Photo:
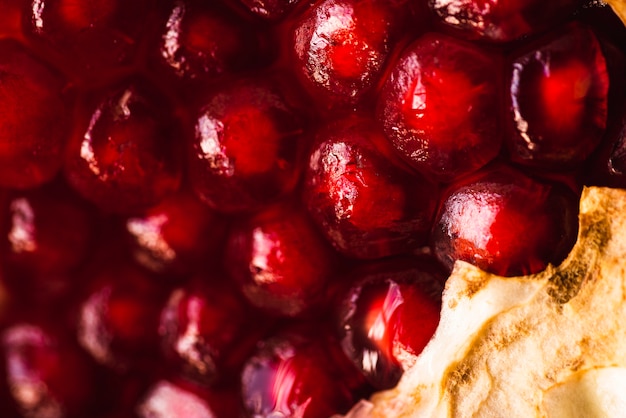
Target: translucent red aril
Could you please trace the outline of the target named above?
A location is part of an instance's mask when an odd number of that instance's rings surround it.
[[[428,0],[428,4],[440,21],[454,29],[459,30],[464,37],[471,39],[483,39],[499,42],[508,42],[538,32],[567,19],[574,10],[581,3],[577,0],[552,0],[548,1],[540,0]]]
[[[379,100],[378,118],[387,136],[401,155],[415,168],[438,179],[446,181],[476,170],[495,158],[501,147],[501,134],[499,124],[500,111],[502,105],[499,99],[501,74],[498,58],[471,45],[439,34],[431,33],[421,37],[408,47],[395,65],[383,88]]]
[[[137,406],[136,414],[131,415],[141,418],[223,418],[240,416],[237,394],[230,391],[214,391],[210,392],[190,387],[183,382],[163,379],[154,383]]]
[[[242,372],[241,383],[244,409],[247,416],[285,416],[306,418],[327,417],[346,411],[354,401],[348,383],[351,379],[342,373],[343,369],[335,362],[318,331],[308,335],[295,332],[289,332],[263,341],[256,352],[247,362]]]
[[[292,92],[286,91],[282,82],[272,78],[261,80],[244,80],[225,86],[215,93],[208,96],[197,113],[195,121],[195,134],[191,144],[188,164],[190,180],[197,195],[210,206],[220,211],[231,212],[256,210],[293,190],[298,180],[305,139],[304,135],[305,125],[301,110],[294,100]]]
[[[364,117],[350,117],[331,124],[318,132],[316,142],[312,149],[305,177],[304,194],[308,210],[327,238],[338,250],[349,256],[360,258],[378,258],[399,253],[406,253],[427,242],[438,199],[437,187],[420,175],[412,173],[396,164],[383,134],[372,120]]]
[[[61,168],[64,149],[68,134],[68,106],[64,91],[65,81],[52,69],[19,44],[8,40],[0,40],[0,186],[21,189],[34,187],[51,180]]]
[[[539,182],[516,170],[503,166],[484,170],[451,186],[441,204],[432,237],[432,246],[437,257],[451,270],[456,260],[467,261],[486,271],[503,276],[525,275],[540,272],[550,263],[559,263],[568,253],[576,239],[577,225],[577,198],[570,190],[562,186]]]
[[[387,261],[367,266],[355,274],[356,279],[345,296],[339,310],[338,325],[342,338],[342,346],[345,353],[374,386],[380,389],[387,389],[395,386],[405,370],[409,368],[431,338],[437,328],[441,306],[441,295],[447,274],[440,265],[429,258],[422,258]]]
[[[291,47],[295,56],[292,65],[296,66],[295,70],[309,90],[316,96],[322,106],[330,106],[340,104],[354,104],[377,82],[390,51],[391,47],[403,25],[403,20],[408,12],[406,1],[398,0],[323,0],[310,7],[297,22],[293,30]]]
[[[237,17],[215,2],[206,2],[195,0],[179,0],[173,2],[166,22],[161,32],[158,51],[162,62],[166,64],[173,73],[185,79],[200,79],[209,80],[219,75],[250,67],[260,58],[255,51],[261,51],[257,35],[245,21]]]
[[[25,32],[31,41],[53,58],[75,78],[85,80],[90,78],[101,79],[108,76],[119,68],[132,66],[134,60],[142,25],[154,6],[154,0],[137,0],[130,2],[122,0],[25,0],[24,21]]]
[[[270,208],[250,218],[241,221],[233,227],[228,239],[225,260],[225,265],[228,272],[237,282],[245,295],[252,304],[278,315],[293,316],[302,315],[319,301],[320,296],[328,281],[334,266],[334,256],[327,244],[301,209],[292,204],[282,204]]]
[[[90,414],[89,408],[94,399],[94,369],[82,352],[60,333],[56,333],[40,326],[27,323],[18,323],[5,330],[2,336],[3,356],[6,363],[6,377],[13,397],[25,417],[56,417],[79,418]]]
[[[301,1],[299,0],[232,0],[242,3],[252,12],[258,16],[268,20],[275,21],[284,17]]]
[[[157,89],[142,81],[138,80],[127,83],[121,87],[105,93],[104,97],[99,96],[94,100],[86,99],[79,110],[71,142],[68,146],[65,168],[65,173],[69,183],[82,195],[105,211],[130,212],[142,210],[157,203],[165,197],[178,189],[180,181],[181,145],[182,138],[176,128],[167,100],[160,96]]]
[[[0,246],[5,275],[5,281],[26,298],[34,297],[38,300],[58,297],[71,291],[75,284],[72,275],[82,263],[89,252],[94,236],[94,218],[91,208],[61,184],[54,183],[38,189],[12,193],[7,199]]]
[[[96,272],[89,270],[83,277],[91,283],[86,295],[82,300],[78,314],[78,339],[83,348],[98,362],[120,371],[124,371],[130,368],[138,369],[154,360],[158,350],[159,341],[158,328],[160,313],[166,296],[161,285],[157,283],[155,278],[151,277],[132,265],[117,264],[119,261],[111,266],[103,266]]]
[[[126,219],[125,226],[132,243],[134,258],[141,265],[155,272],[164,273],[185,274],[208,267],[216,260],[221,251],[221,247],[226,231],[226,220],[207,207],[189,192],[184,191],[169,196],[160,203],[148,209],[140,215]]]
[[[195,277],[193,281],[173,291],[161,315],[159,330],[165,354],[175,365],[179,373],[186,378],[203,385],[210,385],[223,373],[231,372],[239,359],[243,363],[243,357],[250,353],[257,340],[247,338],[250,334],[260,338],[259,332],[263,327],[258,317],[255,325],[256,331],[247,326],[246,321],[249,310],[237,294],[229,287],[215,282],[210,283],[206,277]]]
[[[569,167],[586,159],[601,141],[607,124],[609,76],[600,44],[591,30],[581,25],[570,25],[556,37],[517,57],[513,63],[510,96],[509,132],[505,139],[512,159],[517,162],[544,168]]]

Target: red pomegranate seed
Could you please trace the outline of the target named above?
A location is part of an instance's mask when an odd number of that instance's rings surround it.
[[[194,0],[178,0],[173,3],[166,22],[161,32],[158,50],[161,61],[177,76],[186,79],[199,79],[210,80],[218,75],[235,72],[254,65],[261,57],[260,38],[250,25],[214,2],[206,2]]]
[[[441,22],[460,32],[465,37],[471,39],[484,39],[497,42],[508,42],[539,32],[567,19],[580,3],[576,0],[552,0],[547,2],[542,0],[428,0],[428,5],[434,12]]]
[[[302,315],[317,303],[334,267],[334,257],[328,246],[301,209],[291,204],[281,204],[240,222],[234,227],[229,236],[226,249],[225,266],[231,276],[237,281],[245,295],[253,305],[279,315],[294,316]]]
[[[312,150],[305,178],[304,192],[307,208],[330,242],[340,251],[349,256],[360,258],[378,258],[400,253],[406,253],[427,242],[438,199],[437,187],[420,175],[411,173],[396,165],[383,134],[374,123],[366,118],[350,117],[329,125],[318,133],[316,143]]]
[[[346,354],[373,385],[380,389],[387,389],[395,386],[405,370],[411,366],[433,335],[439,322],[443,284],[447,275],[439,264],[428,258],[419,259],[387,261],[368,266],[356,274],[356,280],[344,298],[339,311],[338,321],[339,329],[342,335],[342,346]]]
[[[569,167],[586,159],[600,142],[604,134],[607,120],[609,80],[606,63],[599,43],[592,31],[584,26],[568,26],[566,31],[556,38],[516,58],[513,64],[510,92],[511,100],[509,122],[510,133],[506,135],[506,142],[513,160],[520,163],[544,168]]]
[[[139,211],[157,203],[169,194],[177,190],[180,182],[180,160],[182,156],[179,149],[181,138],[177,138],[177,133],[167,101],[156,93],[155,88],[140,81],[127,83],[123,88],[109,92],[93,106],[83,104],[89,114],[80,113],[75,121],[77,126],[67,152],[65,171],[68,181],[79,193],[106,211],[125,212]]]
[[[57,73],[19,44],[8,40],[0,40],[0,132],[0,186],[21,189],[32,188],[51,180],[61,168],[64,149],[68,134],[68,109],[64,94],[65,82]]]
[[[165,199],[157,205],[147,210],[140,216],[133,217],[126,220],[126,230],[131,238],[135,260],[143,266],[155,272],[160,273],[166,272],[180,275],[199,270],[211,265],[221,252],[221,248],[226,232],[226,221],[207,207],[189,192],[179,192]]]
[[[247,362],[242,373],[241,380],[242,394],[245,411],[248,416],[289,416],[306,418],[329,417],[346,411],[355,401],[348,384],[351,380],[350,376],[346,376],[340,364],[335,362],[317,329],[306,333],[287,331],[282,334],[261,342],[257,351]]]
[[[294,55],[294,70],[317,99],[321,106],[331,107],[337,105],[357,103],[378,80],[393,44],[404,25],[404,17],[409,13],[404,0],[323,0],[310,7],[297,22],[291,35],[291,48]]]
[[[497,166],[482,171],[451,186],[441,205],[432,236],[432,246],[437,257],[451,270],[456,260],[467,261],[486,271],[503,276],[526,275],[540,272],[550,263],[558,263],[566,256],[576,239],[577,223],[577,197],[565,187],[541,183],[516,170],[503,166]]]
[[[166,380],[159,380],[152,386],[136,409],[137,417],[142,418],[223,418],[240,416],[237,394],[232,391],[223,390],[217,391],[209,391],[191,387],[180,381]]]
[[[168,302],[161,315],[159,330],[165,354],[175,365],[181,375],[202,385],[212,385],[222,373],[232,372],[237,363],[242,363],[260,337],[259,330],[263,328],[259,317],[255,318],[254,330],[246,322],[250,317],[250,311],[237,294],[227,286],[208,282],[207,278],[196,277],[192,282],[174,290],[171,294]],[[255,334],[257,338],[248,338]]]
[[[40,49],[45,50],[47,55],[52,57],[77,80],[87,82],[100,81],[123,67],[128,67],[132,65],[141,33],[141,29],[154,7],[154,0],[136,0],[130,3],[122,0],[25,0],[24,25],[27,36]]]
[[[258,16],[271,21],[276,21],[284,17],[302,1],[299,0],[232,0],[242,3],[253,13]]]
[[[90,270],[82,276],[91,283],[88,294],[81,302],[78,315],[78,338],[81,345],[97,362],[121,371],[140,368],[154,360],[158,350],[159,341],[158,328],[160,313],[166,297],[162,287],[156,283],[156,279],[147,275],[142,271],[131,265],[124,265],[117,262],[110,266],[101,266],[95,273]]]
[[[407,48],[393,69],[383,88],[379,100],[378,118],[386,134],[400,154],[417,169],[440,180],[448,181],[462,175],[476,170],[495,158],[501,146],[501,135],[498,121],[502,105],[499,99],[501,74],[498,59],[473,46],[439,34],[425,34]]]
[[[305,143],[304,131],[305,125],[299,106],[294,104],[290,93],[285,91],[278,80],[244,80],[233,85],[229,85],[207,98],[197,115],[195,122],[195,135],[192,141],[189,161],[190,179],[196,193],[205,202],[218,211],[235,212],[255,210],[274,201],[294,189],[300,173],[300,164]]]
[[[25,323],[19,323],[5,330],[2,336],[2,342],[8,382],[12,395],[25,417],[47,417],[60,418],[81,417],[88,413],[90,405],[94,400],[94,369],[84,354],[67,339],[56,333],[39,326]]]

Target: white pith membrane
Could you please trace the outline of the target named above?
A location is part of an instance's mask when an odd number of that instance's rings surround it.
[[[394,389],[375,394],[370,401],[362,401],[346,416],[352,418],[375,417],[506,417],[591,418],[624,416],[626,409],[626,254],[626,189],[586,188],[581,197],[578,241],[568,257],[559,267],[551,267],[536,275],[506,278],[488,274],[467,263],[458,262],[446,285],[443,297],[441,321],[432,340]]]
[[[434,337],[394,389],[375,394],[370,400],[358,403],[346,417],[353,418],[376,417],[504,417],[591,418],[624,416],[626,409],[626,240],[626,190],[594,187],[585,189],[581,197],[578,240],[568,258],[558,267],[551,267],[536,275],[506,278],[488,274],[467,263],[457,262],[444,291],[441,320]]]

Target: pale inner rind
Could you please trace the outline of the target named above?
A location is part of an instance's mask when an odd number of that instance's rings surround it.
[[[532,276],[509,278],[493,276],[465,263],[457,263],[444,292],[441,322],[433,339],[394,389],[376,394],[371,400],[360,403],[348,414],[349,418],[378,417],[539,417],[558,418],[620,416],[609,413],[616,410],[625,415],[626,394],[623,383],[626,377],[626,191],[606,188],[589,188],[584,190],[581,200],[579,237],[574,249],[562,265]]]

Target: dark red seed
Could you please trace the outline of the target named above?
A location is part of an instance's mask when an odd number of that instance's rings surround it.
[[[272,21],[276,21],[284,17],[302,1],[299,0],[233,0],[244,4],[251,12],[260,17]]]
[[[278,315],[293,316],[302,315],[317,304],[334,268],[334,256],[327,244],[301,209],[291,204],[281,204],[240,222],[232,230],[228,239],[225,260],[225,267],[241,288],[244,294],[253,305]]]
[[[310,156],[305,178],[304,192],[307,208],[330,242],[340,251],[349,256],[360,258],[379,258],[394,254],[410,252],[427,241],[438,199],[437,187],[420,175],[412,173],[396,164],[383,134],[371,120],[364,117],[349,117],[329,125],[319,132]]]
[[[379,99],[378,119],[385,133],[402,156],[416,169],[441,180],[447,181],[480,168],[496,157],[501,147],[501,134],[498,120],[502,106],[499,99],[501,74],[498,59],[472,45],[435,33],[422,36],[405,50],[386,81]]]
[[[97,98],[94,105],[88,98],[86,104],[81,104],[75,123],[76,127],[66,155],[65,173],[68,181],[79,193],[105,211],[124,212],[139,211],[155,204],[179,188],[181,164],[180,135],[176,129],[168,102],[150,85],[138,81],[128,83],[120,88],[107,92],[104,98]]]
[[[314,332],[319,339],[297,333],[289,333],[268,339],[261,343],[258,350],[247,362],[242,373],[241,382],[243,403],[246,413],[250,416],[295,416],[304,418],[327,417],[346,411],[354,401],[346,381],[350,379],[343,374],[341,369],[334,361],[318,332]]]
[[[577,197],[565,187],[539,182],[514,169],[502,166],[491,167],[452,185],[442,201],[432,236],[432,245],[437,258],[451,270],[456,260],[467,261],[486,271],[503,276],[526,275],[540,272],[550,263],[558,263],[563,260],[576,240],[577,222]]]
[[[338,318],[338,325],[342,338],[342,349],[367,378],[369,382],[379,389],[388,389],[395,386],[404,372],[412,366],[415,360],[432,337],[438,325],[443,284],[447,275],[439,264],[428,258],[389,261],[367,266],[355,274],[355,280],[341,303]]]
[[[539,32],[568,19],[580,2],[576,0],[552,0],[548,2],[540,0],[428,0],[428,4],[442,23],[458,31],[468,39],[484,39],[497,42],[508,42]]]
[[[195,133],[190,149],[189,161],[190,179],[196,193],[201,199],[218,211],[235,212],[257,210],[293,190],[299,178],[300,166],[306,139],[304,135],[305,125],[300,106],[293,103],[292,95],[283,88],[282,81],[270,80],[246,80],[230,85],[207,97],[196,117],[195,124]]]
[[[89,411],[89,405],[94,399],[94,369],[82,352],[75,346],[58,334],[36,325],[21,323],[6,329],[2,336],[2,343],[9,387],[17,404],[25,417],[80,417]]]
[[[68,108],[64,94],[65,82],[58,74],[16,42],[3,40],[0,43],[0,186],[21,189],[32,188],[51,180],[61,168],[64,149],[68,135]]]
[[[189,192],[179,192],[165,199],[160,203],[152,207],[139,216],[126,219],[126,229],[132,241],[132,250],[136,261],[143,266],[157,273],[167,272],[181,275],[209,267],[218,258],[226,231],[226,220],[207,207]]]
[[[396,41],[408,12],[405,1],[399,0],[390,1],[386,0],[324,0],[309,8],[297,22],[293,30],[290,48],[295,56],[292,64],[303,82],[318,100],[319,104],[324,107],[357,103],[378,80],[391,49],[391,45]]]
[[[506,136],[506,143],[513,160],[520,163],[550,169],[557,167],[570,167],[585,160],[601,141],[606,128],[608,108],[609,75],[600,44],[591,30],[584,26],[570,26],[555,38],[516,58],[513,63],[510,96],[509,132]]]

